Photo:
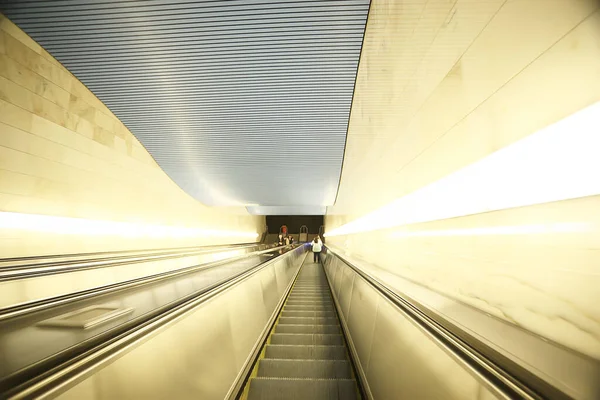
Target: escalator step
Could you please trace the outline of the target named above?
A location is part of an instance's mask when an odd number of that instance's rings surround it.
[[[288,305],[332,305],[332,304],[331,300],[303,300],[300,299],[296,300],[290,300],[285,303]]]
[[[271,344],[305,345],[344,345],[342,334],[298,334],[276,333],[271,336]]]
[[[285,399],[292,400],[308,399],[315,400],[333,400],[338,399],[349,400],[353,400],[357,398],[355,382],[349,379],[332,380],[322,379],[293,379],[271,378],[255,378],[251,380],[248,398],[250,400],[281,400]]]
[[[278,324],[275,329],[275,333],[308,333],[310,334],[315,333],[317,334],[322,333],[329,334],[333,333],[334,334],[341,333],[339,326],[333,325],[304,325]]]
[[[326,317],[335,318],[336,314],[332,311],[292,311],[284,310],[281,314],[282,317]]]
[[[304,359],[333,360],[346,360],[346,350],[344,346],[324,345],[275,345],[271,344],[266,346],[265,358],[286,359]]]
[[[320,288],[309,289],[305,288],[296,288],[292,290],[292,293],[307,294],[324,294],[329,295],[330,293],[329,289],[327,288],[322,289]]]
[[[337,318],[316,317],[283,317],[283,316],[279,318],[279,324],[292,324],[321,325],[338,325],[338,321]]]
[[[317,306],[309,305],[291,305],[293,306],[286,305],[283,310],[286,311],[304,311],[325,312],[334,312],[334,310],[333,306],[325,306],[321,305]]]
[[[258,375],[260,377],[299,378],[336,379],[344,378],[348,379],[352,378],[351,373],[350,362],[343,360],[290,360],[264,359],[259,362]]]
[[[292,295],[288,297],[288,301],[298,301],[296,300],[305,301],[316,301],[325,300],[330,302],[333,299],[329,296],[318,296],[298,295]]]

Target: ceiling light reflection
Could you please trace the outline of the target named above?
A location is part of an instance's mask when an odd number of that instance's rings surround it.
[[[596,178],[600,167],[598,152],[600,145],[600,101],[556,123],[545,128],[431,184],[396,200],[377,210],[329,232],[324,236],[335,236],[463,216],[486,212],[596,195],[600,194],[600,179]]]
[[[69,235],[97,235],[116,236],[132,238],[181,238],[204,237],[224,237],[255,238],[259,235],[255,232],[222,230],[172,226],[139,224],[124,222],[93,220],[65,217],[7,212],[0,212],[0,229],[11,229]]]
[[[577,223],[558,223],[512,226],[503,226],[483,227],[459,229],[422,231],[396,231],[391,234],[391,238],[426,237],[453,236],[471,236],[494,235],[517,235],[540,234],[565,233],[577,233],[590,232],[594,230],[594,224],[590,223],[579,222]]]

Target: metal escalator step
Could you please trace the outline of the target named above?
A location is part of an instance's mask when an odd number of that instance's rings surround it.
[[[295,286],[294,284],[293,290],[304,291],[320,291],[327,292],[329,291],[329,287],[327,284],[321,285],[322,284],[304,285],[300,285],[296,284]]]
[[[330,309],[327,311],[331,311],[333,308],[333,303],[314,303],[300,302],[302,303],[296,302],[292,302],[294,303],[287,303],[286,306],[293,307],[307,307],[326,308]]]
[[[336,379],[345,378],[352,379],[350,364],[347,360],[291,360],[269,359],[264,359],[259,362],[258,373],[259,377],[299,378]]]
[[[328,283],[326,279],[322,279],[318,278],[319,279],[296,281],[294,285],[294,288],[304,288],[308,289],[315,288],[323,288],[328,287]]]
[[[311,325],[339,325],[337,318],[328,317],[283,317],[283,316],[279,318],[279,324],[291,324],[298,325],[302,324]]]
[[[301,296],[293,295],[289,297],[287,301],[289,302],[304,301],[312,301],[331,302],[333,298],[322,296]]]
[[[293,311],[283,310],[280,317],[326,317],[335,318],[336,314],[332,311]]]
[[[292,290],[291,295],[302,296],[329,296],[330,298],[330,293],[323,291],[293,291]]]
[[[308,302],[327,303],[331,304],[332,300],[331,299],[323,298],[317,298],[297,297],[291,297],[287,299],[287,303]]]
[[[290,296],[303,297],[331,297],[330,293],[324,292],[302,292],[292,291]]]
[[[313,400],[353,400],[357,399],[357,391],[355,381],[350,379],[338,379],[334,380],[320,379],[296,379],[274,378],[253,378],[250,383],[248,398],[250,400],[304,400],[308,399]]]
[[[344,345],[342,334],[304,334],[282,333],[274,333],[271,337],[270,343],[273,344],[302,345]]]
[[[332,307],[334,303],[330,300],[331,301],[320,301],[300,300],[288,300],[285,305],[286,306],[315,306],[328,307]]]
[[[341,333],[340,327],[335,325],[300,325],[282,324],[278,324],[275,328],[275,333],[298,333],[321,334],[319,333],[328,334],[336,334]]]
[[[306,303],[311,304],[332,304],[332,300],[328,299],[305,299],[300,298],[296,299],[291,299],[286,302],[286,304]]]
[[[286,305],[283,310],[290,311],[327,311],[332,312],[335,310],[334,309],[333,305],[321,305],[317,306],[311,305]]]
[[[265,355],[265,359],[308,359],[331,360],[346,360],[346,350],[344,346],[326,345],[278,345],[270,344],[266,346]]]
[[[293,294],[289,296],[288,301],[305,301],[303,300],[310,301],[330,301],[333,299],[329,296],[321,296],[303,295]]]

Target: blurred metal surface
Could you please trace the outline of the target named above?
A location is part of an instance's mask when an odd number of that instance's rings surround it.
[[[322,206],[333,204],[340,176],[350,108],[370,0],[247,0],[184,2],[172,0],[94,0],[21,1],[1,0],[0,10],[47,50],[89,88],[137,137],[167,174],[185,191],[207,205]]]
[[[374,398],[388,398],[401,395],[410,398],[439,398],[474,399],[495,397],[514,398],[498,385],[523,385],[527,393],[521,393],[518,398],[582,399],[589,400],[597,399],[600,394],[600,385],[597,381],[600,369],[599,362],[472,308],[455,301],[452,307],[439,299],[440,294],[421,288],[420,297],[406,296],[401,287],[391,287],[377,277],[376,267],[368,266],[366,262],[342,256],[328,249],[325,266],[342,319],[352,339],[350,345],[359,360],[359,368]],[[425,304],[445,304],[445,309],[451,308],[456,319],[450,319],[434,308],[428,308]],[[488,338],[503,339],[494,344],[481,335],[486,329]]]
[[[94,398],[99,399],[134,398],[222,399],[227,393],[239,372],[247,362],[249,356],[269,318],[275,312],[305,256],[306,248],[302,246],[260,266],[243,273],[200,296],[180,305],[92,352],[58,370],[31,386],[12,394],[9,398],[52,398],[56,397],[68,399]]]
[[[148,255],[138,254],[131,256],[106,257],[105,259],[84,259],[80,261],[72,260],[66,263],[60,262],[46,265],[10,267],[0,268],[0,291],[4,294],[0,299],[0,321],[6,318],[8,314],[17,309],[30,308],[36,302],[59,296],[69,296],[73,293],[92,290],[109,285],[113,285],[128,281],[162,273],[166,273],[228,259],[232,260],[252,252],[268,248],[264,245],[224,247],[216,249],[203,249],[196,251],[172,252],[161,254],[152,253]]]
[[[265,247],[259,244],[250,244],[248,245],[210,246],[185,249],[180,249],[161,251],[139,252],[122,254],[118,253],[102,255],[83,255],[79,257],[68,257],[58,256],[46,259],[41,262],[27,259],[0,260],[0,281],[7,281],[45,275],[51,275],[69,272],[143,262],[159,261],[168,259],[179,258],[204,254],[218,254],[232,249],[243,251]]]
[[[45,320],[36,325],[43,327],[58,328],[88,329],[97,325],[104,324],[133,312],[133,308],[119,308],[118,306],[102,305],[94,305],[74,311],[66,313],[56,317]]]
[[[92,290],[48,299],[25,308],[18,308],[4,317],[0,324],[0,352],[2,359],[0,366],[0,393],[19,382],[71,357],[73,352],[81,352],[101,341],[106,340],[117,331],[129,328],[168,309],[173,305],[193,297],[275,258],[277,254],[286,249],[275,249],[256,253],[233,261],[229,260],[166,274],[161,274]],[[113,319],[101,325],[95,325],[84,330],[62,329],[54,324],[50,326],[44,325],[46,321],[71,315],[87,309],[92,306],[97,306],[116,309],[127,309],[131,311],[117,319]]]

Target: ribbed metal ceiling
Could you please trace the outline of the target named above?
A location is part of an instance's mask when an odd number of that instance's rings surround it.
[[[109,0],[29,0],[25,1],[0,1],[2,11],[62,63],[104,102],[138,138],[172,179],[191,195],[208,205],[250,204],[264,206],[325,206],[334,202],[340,175],[353,89],[369,5],[369,0],[335,0],[313,1],[283,0],[180,1],[164,0],[129,1]]]

